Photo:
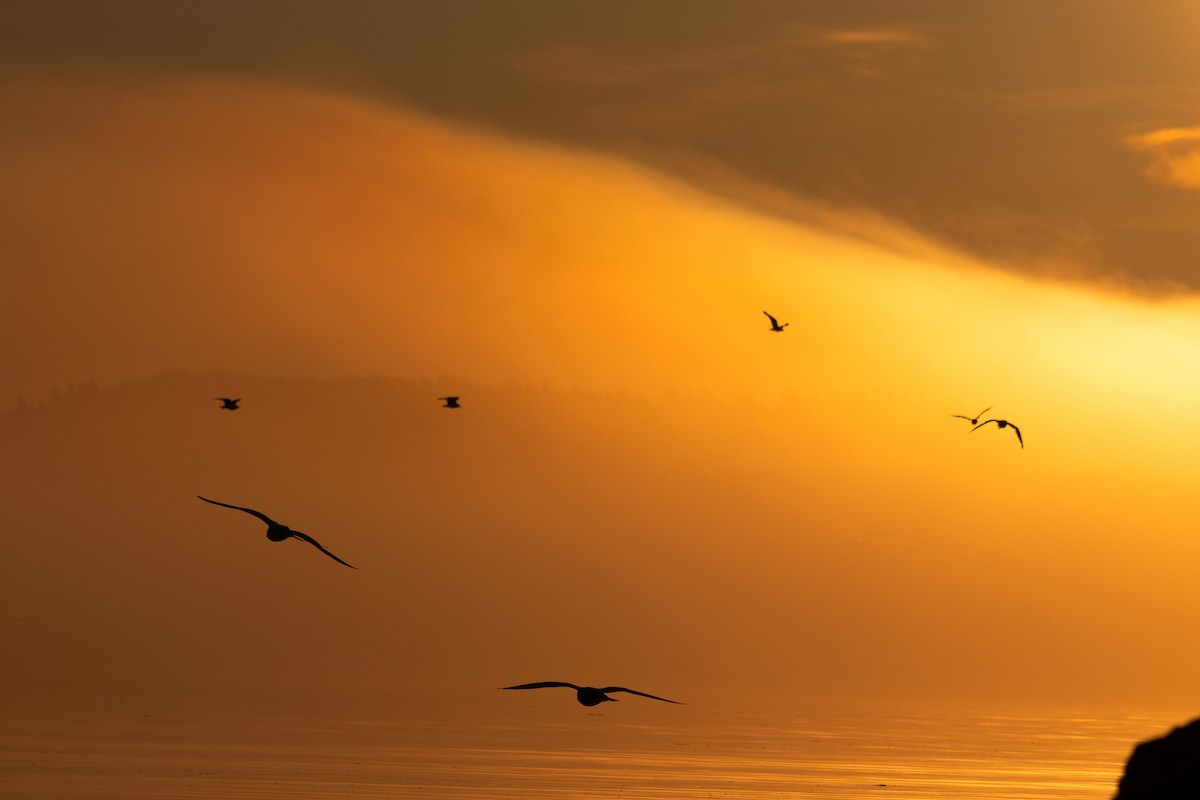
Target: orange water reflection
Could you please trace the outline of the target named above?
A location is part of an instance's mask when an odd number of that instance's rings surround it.
[[[836,712],[785,714],[704,711],[689,707],[676,716],[638,707],[598,713],[575,708],[517,705],[488,710],[486,719],[465,705],[432,713],[423,708],[408,719],[328,714],[218,713],[192,708],[171,710],[22,710],[7,714],[0,730],[0,795],[31,800],[82,798],[526,798],[569,800],[608,798],[1005,798],[1009,800],[1110,798],[1131,744],[1184,720],[1157,716],[1056,714],[1027,716],[924,711],[918,713]]]

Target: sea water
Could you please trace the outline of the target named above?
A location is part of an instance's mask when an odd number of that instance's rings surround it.
[[[867,708],[710,709],[668,705],[629,696],[591,710],[577,705],[568,690],[550,690],[445,704],[349,711],[248,707],[216,711],[208,704],[52,703],[8,707],[0,724],[0,797],[16,800],[68,800],[72,798],[218,798],[222,800],[348,798],[503,798],[573,800],[675,798],[771,799],[784,798],[935,798],[1031,800],[1110,798],[1132,745],[1188,720],[1177,715],[1067,711],[1020,713],[959,709]]]

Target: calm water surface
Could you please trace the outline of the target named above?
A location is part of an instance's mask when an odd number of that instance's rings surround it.
[[[597,798],[978,798],[1099,800],[1110,797],[1133,743],[1186,721],[1186,716],[1060,713],[1031,715],[951,711],[805,711],[801,713],[718,711],[626,700],[598,712],[580,708],[565,691],[560,699],[523,697],[373,712],[277,713],[264,710],[219,713],[199,707],[7,708],[0,724],[0,797],[33,800],[84,798],[503,798],[574,800]]]

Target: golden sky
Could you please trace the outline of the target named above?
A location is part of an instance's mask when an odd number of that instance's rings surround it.
[[[8,357],[0,399],[43,401],[54,387],[94,378],[105,392],[4,420],[13,520],[32,537],[5,585],[4,630],[22,656],[8,665],[15,683],[271,681],[284,668],[297,683],[500,685],[536,680],[617,681],[701,703],[740,693],[1195,705],[1197,665],[1193,459],[1200,447],[1200,311],[1192,255],[1197,233],[1194,37],[1200,15],[1183,3],[1104,4],[1065,40],[1077,14],[943,3],[835,4],[700,4],[682,31],[678,3],[651,4],[642,25],[528,4],[480,5],[468,20],[365,3],[339,11],[293,3],[279,26],[256,26],[284,7],[171,11],[132,2],[104,21],[83,5],[55,18],[26,8],[0,86],[0,238],[7,252],[3,316]],[[264,542],[253,520],[194,501],[195,493],[262,509],[311,534],[362,570],[341,575],[307,551]],[[962,419],[987,406],[1021,427],[1026,447],[995,425],[973,433]],[[218,414],[207,398],[230,393],[248,398],[238,415]],[[68,654],[105,650],[90,678]],[[463,393],[462,413],[442,412],[432,397]],[[768,332],[764,309],[790,324],[783,335]],[[392,34],[415,49],[382,47]]]

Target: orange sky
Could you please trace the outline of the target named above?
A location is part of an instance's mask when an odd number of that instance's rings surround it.
[[[1200,443],[1200,306],[1190,291],[1146,291],[1147,272],[1051,247],[1032,263],[1017,263],[1028,229],[1002,226],[968,239],[934,236],[915,216],[793,192],[688,150],[638,159],[599,145],[451,119],[370,96],[257,77],[159,73],[126,65],[83,73],[22,66],[2,81],[3,236],[13,263],[3,301],[10,361],[0,397],[43,400],[55,384],[138,381],[171,369],[197,373],[114,389],[91,410],[62,406],[4,421],[5,436],[32,464],[8,466],[15,520],[33,535],[27,562],[72,578],[60,584],[26,568],[9,577],[4,627],[26,656],[11,667],[20,680],[83,681],[63,653],[117,639],[138,650],[138,680],[163,685],[182,672],[198,685],[232,669],[221,638],[236,642],[241,680],[266,683],[284,660],[302,658],[296,681],[492,685],[544,679],[649,681],[649,690],[713,703],[725,693],[781,689],[802,697],[906,697],[1194,705],[1198,661],[1190,459]],[[1195,120],[1149,117],[1108,141],[1140,188],[1180,218],[1196,203],[1188,185]],[[192,500],[197,493],[268,510],[363,568],[361,574],[338,575],[311,554],[263,542],[254,522]],[[891,24],[781,29],[778,40],[930,47],[940,28]],[[629,76],[590,71],[594,53],[565,44],[519,63],[623,87]],[[962,419],[986,406],[1021,426],[1027,447],[993,426],[969,435]],[[462,384],[465,409],[452,419],[427,401]],[[407,384],[289,383],[278,379],[386,376]],[[208,397],[245,393],[245,412],[217,415]],[[747,50],[708,43],[706,57],[741,63]],[[129,663],[111,656],[100,674],[125,681]],[[638,70],[674,75],[683,68],[666,58]],[[764,309],[791,324],[782,336],[768,332]],[[251,388],[207,386],[214,369]],[[979,244],[1008,229],[1012,247]],[[164,620],[203,620],[163,633]],[[143,389],[155,407],[129,406]]]

